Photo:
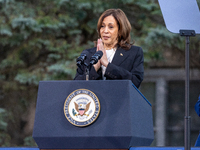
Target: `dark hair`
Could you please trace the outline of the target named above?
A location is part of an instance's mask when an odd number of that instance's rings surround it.
[[[130,49],[130,48],[132,44],[130,42],[131,40],[130,35],[131,29],[131,25],[124,12],[120,9],[109,9],[104,12],[103,13],[100,17],[98,21],[97,26],[98,36],[101,37],[100,33],[100,29],[102,25],[103,20],[108,16],[113,16],[115,19],[118,25],[119,30],[118,33],[118,42],[117,44],[121,47],[127,50]]]

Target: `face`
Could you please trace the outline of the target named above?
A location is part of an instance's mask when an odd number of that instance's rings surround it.
[[[113,48],[113,45],[114,47],[116,43],[117,45],[118,40],[117,42],[118,34],[118,27],[117,22],[113,16],[107,16],[102,22],[102,27],[101,25],[100,32],[101,38],[104,44],[104,47],[107,48]]]

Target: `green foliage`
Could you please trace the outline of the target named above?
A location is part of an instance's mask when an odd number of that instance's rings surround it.
[[[41,79],[40,80],[37,76],[30,73],[20,73],[16,75],[15,80],[22,84],[26,84],[33,85],[31,84],[35,85],[38,85],[38,83]]]
[[[36,148],[37,145],[32,137],[33,136],[29,136],[24,139],[24,144],[23,145],[28,147],[32,147],[35,146]]]
[[[154,28],[150,28],[150,29],[144,41],[144,49],[148,49],[146,57],[146,59],[149,58],[149,61],[153,59],[154,60],[159,60],[163,59],[163,58],[162,54],[167,47],[170,47],[174,49],[179,49],[183,51],[184,49],[184,38],[181,37],[177,34],[173,34],[168,31],[165,27],[161,26]]]
[[[6,112],[6,110],[2,108],[0,108],[0,145],[5,146],[9,146],[10,138],[9,134],[7,132],[8,123],[7,122],[8,119],[6,119],[10,116],[8,116],[8,112]]]
[[[6,110],[2,108],[0,108],[0,130],[2,131],[6,131],[7,127],[7,122],[5,121],[6,117]]]

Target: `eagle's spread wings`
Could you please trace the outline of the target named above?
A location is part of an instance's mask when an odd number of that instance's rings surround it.
[[[79,111],[78,106],[78,104],[74,102],[76,111],[78,112]]]
[[[89,110],[90,104],[92,102],[89,102],[86,106],[85,112],[87,112]]]

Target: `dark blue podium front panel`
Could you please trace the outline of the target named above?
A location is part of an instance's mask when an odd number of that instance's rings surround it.
[[[40,149],[127,149],[133,146],[149,146],[152,142],[154,138],[153,125],[152,110],[151,106],[142,94],[133,86],[131,81],[125,80],[94,81],[78,81],[41,81],[39,85],[37,102],[35,120],[33,133],[33,137]],[[78,89],[86,89],[92,91],[99,99],[101,108],[99,116],[93,123],[85,127],[78,127],[71,124],[65,117],[63,108],[66,99],[71,93]]]

